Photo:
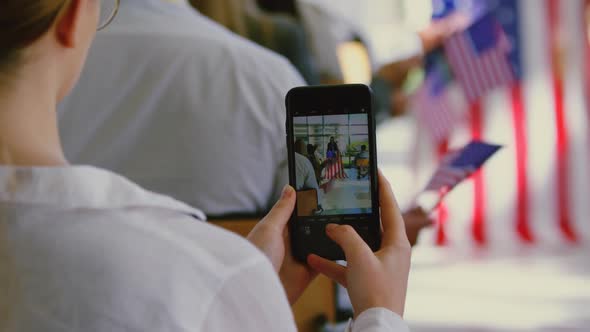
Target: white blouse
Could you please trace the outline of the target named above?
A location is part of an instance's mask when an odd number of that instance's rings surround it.
[[[264,255],[243,238],[203,222],[205,218],[202,212],[170,198],[149,192],[115,174],[92,167],[28,168],[0,167],[0,218],[7,242],[8,260],[1,260],[0,271],[14,271],[18,286],[11,302],[10,331],[61,331],[110,332],[126,331],[296,331],[294,319],[279,278]],[[406,331],[407,327],[398,316],[384,309],[372,309],[360,315],[351,331]]]

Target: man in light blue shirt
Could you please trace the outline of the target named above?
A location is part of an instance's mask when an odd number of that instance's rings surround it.
[[[235,214],[260,215],[269,209],[288,180],[285,134],[285,115],[284,96],[292,87],[304,85],[304,81],[287,60],[234,34],[197,12],[185,1],[143,0],[122,1],[119,15],[109,28],[98,34],[79,84],[60,108],[60,129],[68,158],[77,163],[96,165],[121,173],[151,190],[168,194],[201,209],[211,217]]]

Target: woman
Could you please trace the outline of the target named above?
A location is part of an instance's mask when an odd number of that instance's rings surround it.
[[[287,252],[283,233],[295,203],[294,190],[287,186],[280,201],[249,235],[249,242],[198,220],[205,219],[200,211],[167,197],[148,192],[118,175],[97,168],[68,165],[58,137],[56,105],[72,88],[78,77],[97,27],[103,27],[113,17],[116,0],[3,0],[0,4],[0,186],[0,331],[294,331],[295,327],[288,303],[294,303],[318,271],[348,286],[357,315],[352,331],[386,331],[407,329],[399,317],[403,314],[410,255],[401,217],[387,181],[381,179],[381,201],[384,233],[382,250],[374,255],[350,227],[333,225],[327,227],[327,234],[345,249],[350,265],[345,268],[316,256],[308,257],[308,266],[296,264]]]
[[[326,149],[327,153],[326,154],[328,159],[331,159],[338,158],[340,153],[338,145],[336,142],[334,137],[332,136],[330,139]]]

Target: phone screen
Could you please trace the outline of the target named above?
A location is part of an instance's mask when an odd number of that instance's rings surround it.
[[[297,195],[297,217],[308,220],[321,219],[326,217],[343,215],[354,216],[368,215],[372,213],[371,149],[369,131],[369,117],[365,109],[358,109],[359,113],[301,116],[293,116],[293,129],[294,133],[293,148],[295,165],[295,179]]]
[[[297,191],[297,203],[289,224],[292,252],[297,260],[304,262],[309,253],[317,254],[327,259],[338,260],[344,259],[344,254],[339,246],[326,236],[325,227],[330,223],[351,225],[373,251],[380,248],[381,232],[379,214],[378,186],[376,162],[375,133],[370,88],[362,85],[340,85],[336,86],[302,87],[292,89],[286,97],[287,113],[286,131],[289,165],[289,182]]]

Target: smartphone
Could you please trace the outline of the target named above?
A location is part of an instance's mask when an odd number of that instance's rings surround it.
[[[371,89],[364,84],[299,87],[291,90],[286,96],[287,116],[286,125],[290,184],[297,190],[297,203],[289,224],[291,247],[294,256],[297,260],[305,262],[308,255],[313,253],[330,260],[345,260],[344,253],[338,245],[326,236],[325,226],[332,223],[351,225],[374,252],[380,248],[381,234],[379,204],[375,128]]]

